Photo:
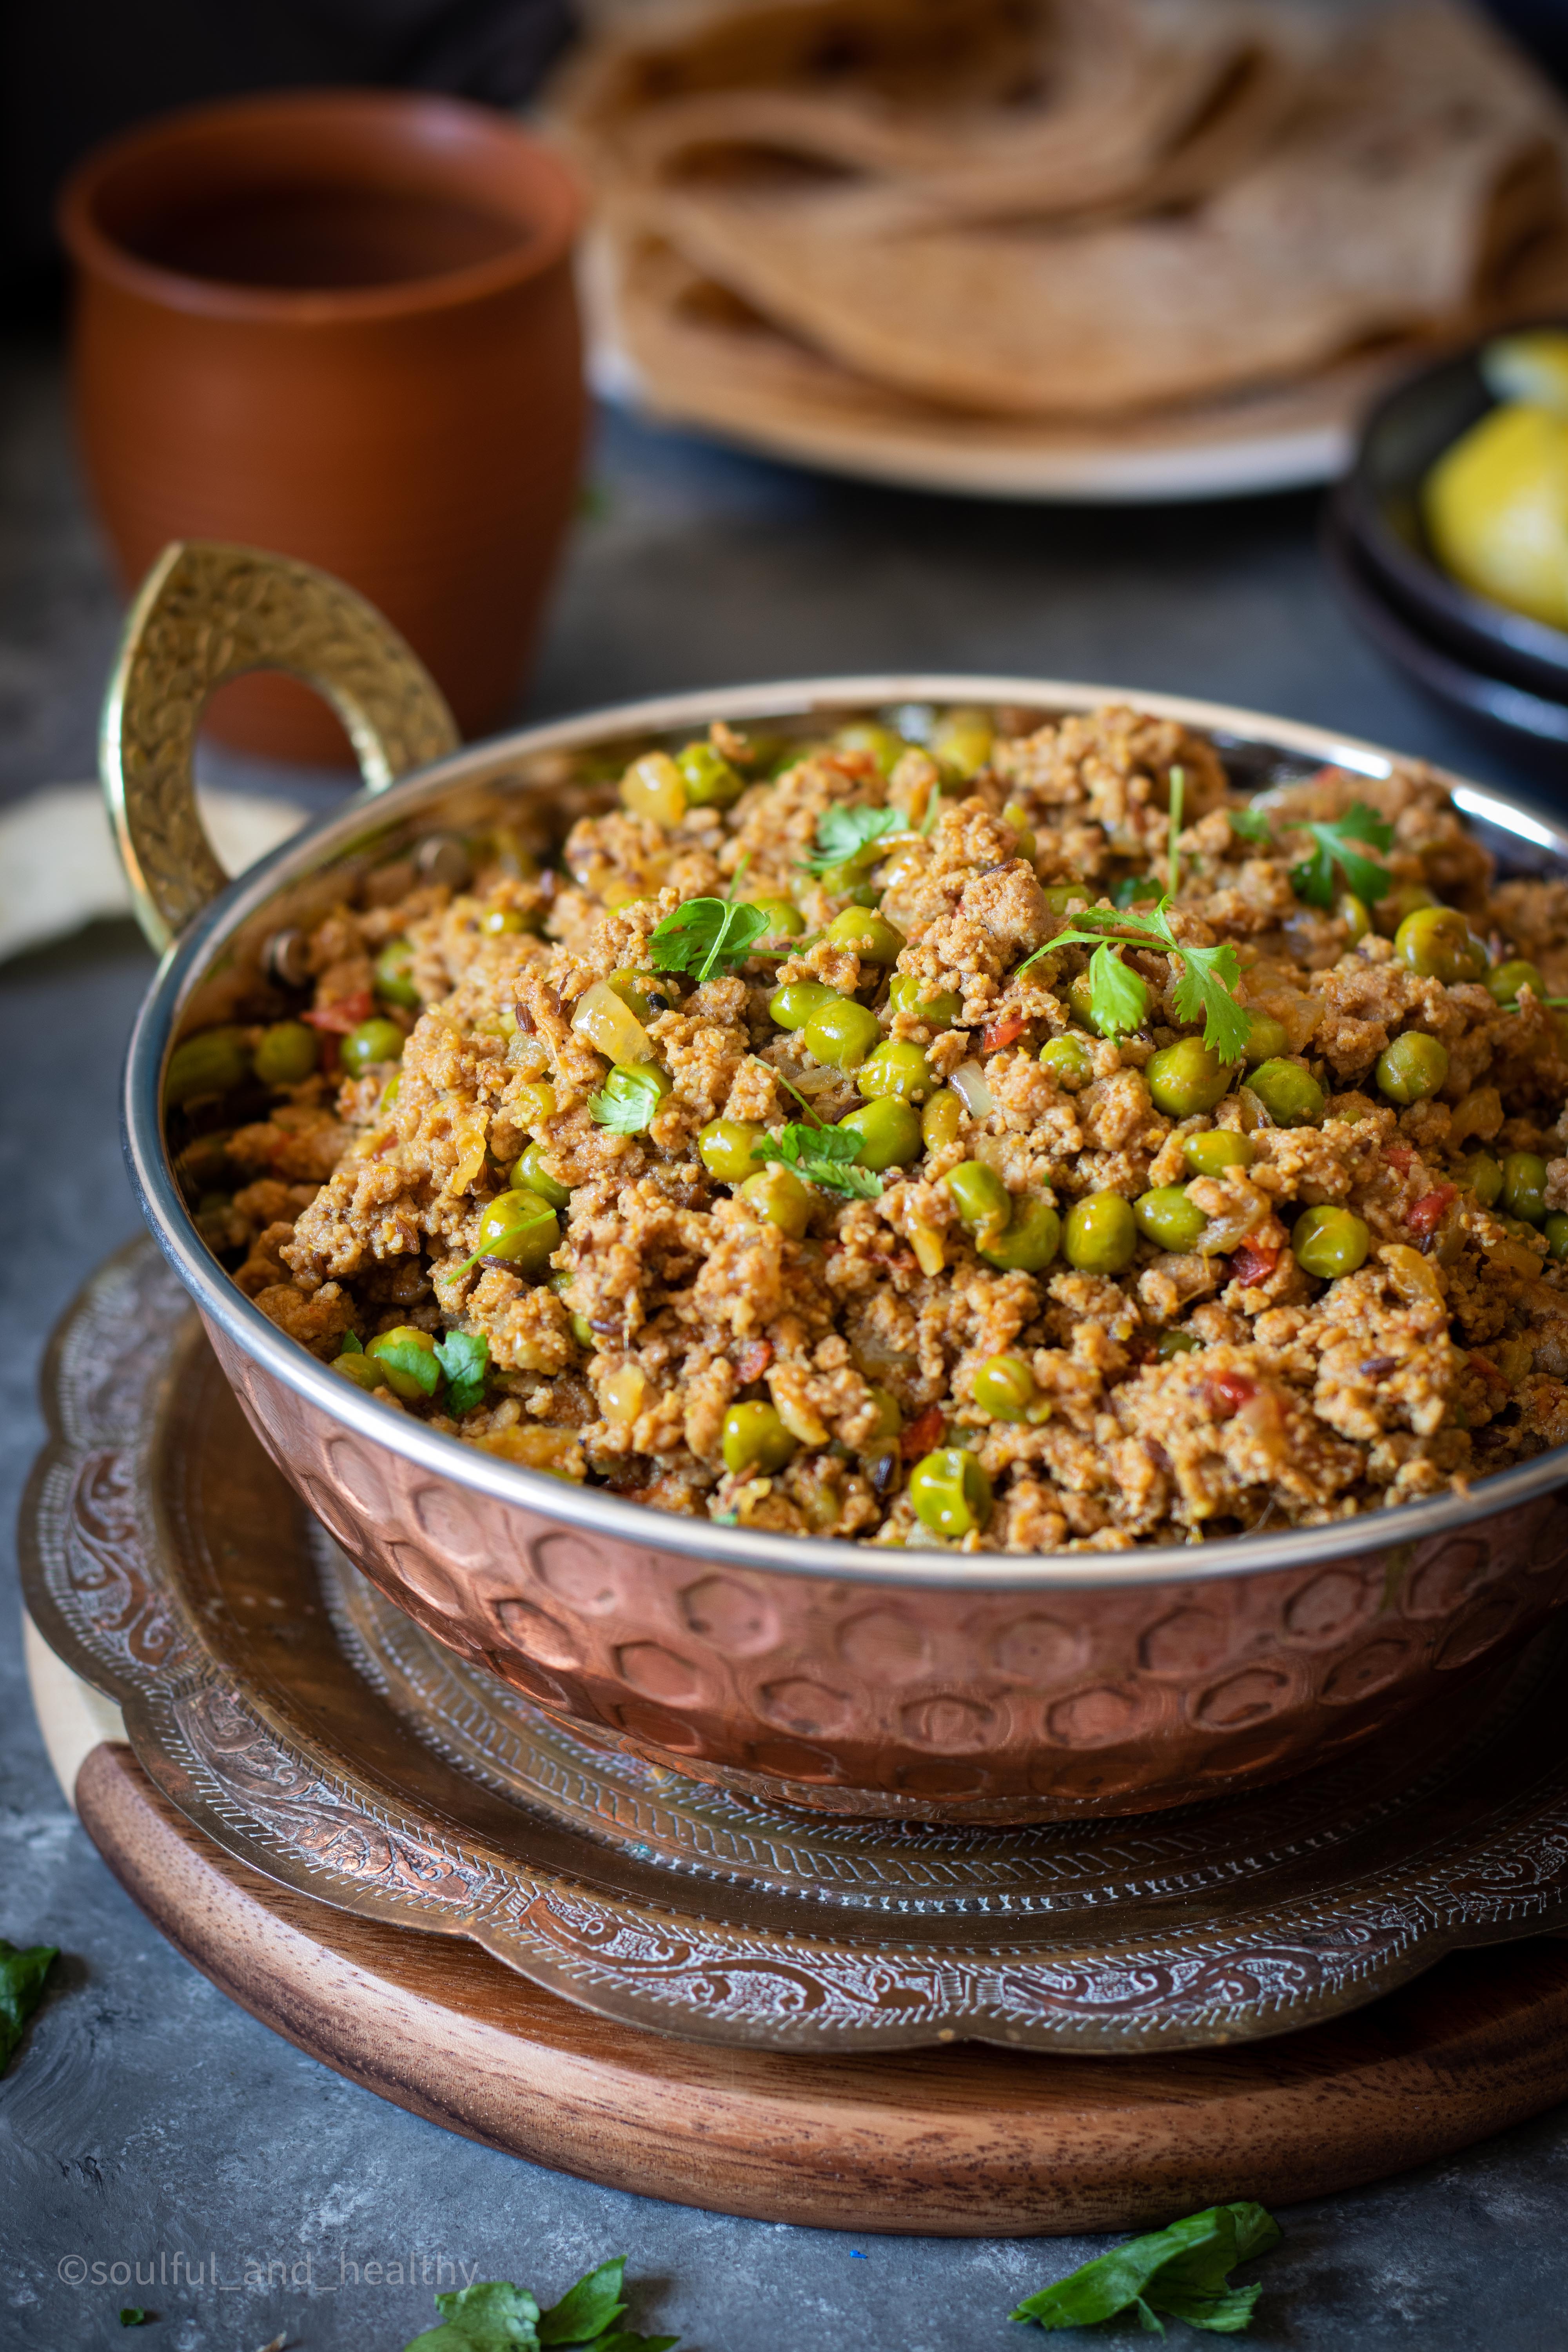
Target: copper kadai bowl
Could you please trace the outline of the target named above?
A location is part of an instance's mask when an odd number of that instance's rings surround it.
[[[1017,1822],[1164,1808],[1297,1772],[1410,1708],[1439,1704],[1568,1596],[1568,1449],[1540,1456],[1458,1496],[1309,1529],[1124,1554],[969,1558],[739,1530],[668,1516],[500,1461],[378,1406],[283,1336],[236,1288],[197,1234],[173,1177],[161,1124],[161,1076],[171,1045],[190,1028],[234,1017],[268,942],[438,832],[475,826],[541,795],[556,828],[606,799],[631,748],[684,740],[714,717],[807,733],[854,712],[925,701],[1005,704],[1046,716],[1118,698],[1115,688],[933,675],[815,680],[652,700],[458,749],[446,707],[416,659],[369,606],[320,572],[246,549],[191,544],[170,550],[141,592],[105,709],[103,767],[122,848],[150,931],[172,944],[134,1028],[124,1091],[127,1150],[148,1221],[200,1309],[218,1358],[261,1442],[310,1508],[378,1588],[456,1653],[491,1670],[578,1731],[699,1778],[836,1812]],[[205,695],[238,669],[289,667],[329,695],[355,740],[368,790],[229,886],[203,836],[190,785],[191,740]],[[1137,695],[1139,705],[1212,733],[1238,782],[1254,790],[1328,761],[1381,777],[1392,755],[1312,728],[1177,698]],[[1508,870],[1568,872],[1568,832],[1498,794],[1453,779],[1458,803]]]

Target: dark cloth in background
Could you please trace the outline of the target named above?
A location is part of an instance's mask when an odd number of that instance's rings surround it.
[[[132,122],[189,103],[261,89],[325,84],[410,87],[451,93],[505,109],[531,97],[574,32],[573,0],[0,0],[0,294],[9,313],[53,306],[62,270],[51,222],[55,194],[70,166],[93,145]]]

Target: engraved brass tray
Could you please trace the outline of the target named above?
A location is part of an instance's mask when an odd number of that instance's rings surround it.
[[[595,2011],[693,2038],[785,2051],[899,2049],[961,2038],[1105,2053],[1204,2046],[1277,2035],[1368,2002],[1456,1948],[1568,1928],[1568,1643],[1560,1626],[1427,1717],[1397,1723],[1336,1765],[1271,1790],[1148,1816],[1015,1828],[837,1819],[689,1780],[608,1741],[598,1745],[436,1642],[365,1580],[311,1519],[250,1432],[178,1283],[149,1241],[135,1242],[93,1276],[56,1334],[43,1381],[51,1433],[23,1504],[22,1549],[27,1603],[41,1633],[72,1669],[121,1705],[133,1750],[159,1789],[221,1847],[279,1882],[353,1912],[476,1942],[533,1981]]]

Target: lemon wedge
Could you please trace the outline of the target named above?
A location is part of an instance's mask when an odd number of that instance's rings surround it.
[[[1497,400],[1531,404],[1568,418],[1568,331],[1544,330],[1495,338],[1483,348],[1479,364],[1486,384]]]
[[[1463,584],[1516,611],[1568,632],[1568,416],[1541,404],[1514,401],[1491,411],[1454,444],[1428,473],[1423,489],[1424,518],[1430,542],[1442,565]],[[1568,365],[1568,338],[1516,338],[1520,341],[1561,341]]]

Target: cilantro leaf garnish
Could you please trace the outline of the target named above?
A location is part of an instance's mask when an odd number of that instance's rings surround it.
[[[1163,2335],[1160,2312],[1206,2332],[1236,2334],[1248,2325],[1260,2287],[1231,2287],[1227,2274],[1235,2265],[1267,2252],[1282,2239],[1279,2228],[1261,2204],[1240,2200],[1195,2213],[1159,2231],[1146,2233],[1086,2264],[1020,2304],[1010,2317],[1050,2330],[1095,2325],[1123,2314],[1135,2315],[1142,2328]]]
[[[1311,856],[1290,869],[1289,879],[1294,892],[1308,903],[1325,909],[1331,907],[1336,894],[1335,870],[1343,877],[1342,887],[1369,903],[1382,898],[1394,887],[1393,874],[1352,847],[1352,843],[1363,842],[1386,852],[1394,840],[1394,826],[1359,801],[1342,818],[1329,822],[1310,822],[1296,828],[1310,835],[1316,845]]]
[[[1073,917],[1073,926],[1058,933],[1017,967],[1014,978],[1042,958],[1069,945],[1095,946],[1098,954],[1090,961],[1091,1011],[1097,1023],[1102,1018],[1129,1026],[1121,1017],[1131,1001],[1124,984],[1132,982],[1136,975],[1111,976],[1114,960],[1099,953],[1107,935],[1126,943],[1152,947],[1178,960],[1182,970],[1174,993],[1175,1009],[1184,1020],[1204,1020],[1203,1041],[1225,1062],[1241,1057],[1252,1025],[1252,1015],[1235,1001],[1233,992],[1241,974],[1235,947],[1227,941],[1205,948],[1175,940],[1164,899],[1147,910],[1088,910]]]
[[[1247,839],[1268,844],[1273,839],[1270,818],[1265,811],[1248,806],[1229,808],[1226,813],[1233,831]]]
[[[26,2022],[40,2003],[48,1969],[58,1956],[58,1948],[45,1946],[19,1948],[0,1937],[0,2074],[4,2073],[20,2042]]]
[[[803,862],[807,870],[818,875],[853,860],[872,845],[911,830],[910,820],[896,809],[834,804],[823,812],[818,821],[814,856]]]
[[[719,971],[745,961],[772,927],[770,916],[762,908],[712,898],[689,899],[659,922],[649,940],[651,965],[657,971],[691,973],[701,983]]]
[[[751,1157],[756,1160],[781,1162],[801,1176],[826,1189],[837,1190],[855,1198],[876,1199],[884,1190],[879,1176],[853,1163],[863,1139],[852,1131],[825,1126],[808,1127],[794,1122],[784,1125],[777,1142],[766,1137],[752,1146]]]
[[[420,1347],[413,1339],[377,1346],[375,1352],[383,1367],[408,1375],[426,1397],[433,1396],[440,1384],[441,1370],[437,1355],[432,1349]]]
[[[589,1099],[588,1107],[592,1121],[611,1132],[624,1134],[646,1133],[663,1097],[670,1091],[668,1082],[656,1065],[647,1064],[611,1069],[605,1087]]]
[[[437,2294],[434,2299],[444,2323],[415,2338],[405,2352],[549,2352],[549,2347],[591,2347],[591,2352],[674,2352],[678,2336],[647,2336],[616,2325],[626,2308],[622,2294],[626,2257],[608,2260],[575,2284],[557,2304],[542,2312],[534,2294],[508,2282],[477,2282],[457,2292]]]
[[[1096,1025],[1103,1035],[1119,1038],[1141,1029],[1149,1013],[1149,991],[1141,977],[1125,967],[1120,949],[1101,941],[1091,957],[1089,970],[1091,1008]]]
[[[437,1343],[435,1353],[448,1383],[447,1405],[451,1413],[460,1416],[482,1402],[489,1360],[489,1341],[483,1334],[452,1330]]]

